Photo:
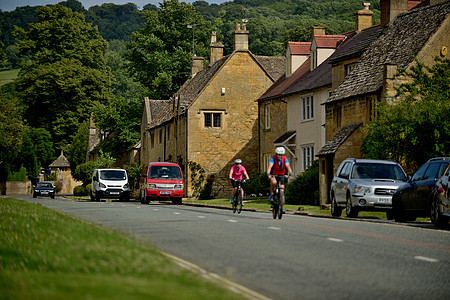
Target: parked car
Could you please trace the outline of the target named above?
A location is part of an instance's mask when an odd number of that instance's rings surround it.
[[[418,217],[430,217],[431,205],[433,197],[433,191],[438,180],[443,174],[445,170],[450,163],[450,157],[443,157],[439,158],[433,158],[428,161],[417,170],[413,176],[409,179],[407,183],[399,187],[393,196],[393,216],[395,220],[399,222],[404,221],[413,221]]]
[[[392,219],[392,196],[397,188],[407,181],[407,175],[399,164],[393,161],[350,158],[343,161],[340,165],[332,181],[331,192],[331,215],[337,217],[341,216],[342,211],[345,207],[347,217],[357,217],[359,211],[385,211],[388,219]]]
[[[165,162],[152,162],[144,170],[143,176],[141,178],[140,199],[142,204],[147,204],[151,201],[156,200],[167,200],[171,201],[175,204],[181,204],[184,191],[184,182],[182,172],[180,167],[178,164]]]
[[[93,172],[92,178],[90,195],[91,201],[100,201],[101,198],[107,198],[118,199],[126,201],[129,201],[130,197],[130,192],[127,173],[125,169],[95,169]]]
[[[437,226],[444,226],[448,224],[450,217],[450,170],[450,165],[449,163],[444,171],[443,175],[437,182],[434,189],[433,194],[433,199],[431,204],[430,213],[430,217],[432,222]]]
[[[52,198],[56,197],[55,196],[55,189],[54,185],[50,182],[38,182],[33,188],[33,198],[35,198],[38,196],[48,196]]]

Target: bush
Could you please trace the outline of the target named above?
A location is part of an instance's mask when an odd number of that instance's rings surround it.
[[[270,182],[265,172],[261,173],[255,174],[253,174],[249,176],[250,178],[250,182],[245,183],[244,188],[244,189],[246,196],[266,196],[269,194],[270,190]]]
[[[298,176],[286,186],[285,195],[285,200],[287,204],[319,205],[319,167],[317,159],[304,173]]]
[[[88,196],[90,193],[91,187],[91,183],[87,184],[85,188],[87,192]]]
[[[73,192],[74,196],[87,196],[88,194],[87,189],[83,186],[76,186],[75,188],[74,186],[74,190]]]

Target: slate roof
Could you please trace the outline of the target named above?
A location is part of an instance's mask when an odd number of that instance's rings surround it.
[[[67,158],[64,155],[62,150],[61,153],[59,157],[53,162],[48,166],[51,168],[68,167],[70,167],[70,164]]]
[[[330,154],[334,154],[342,143],[344,143],[347,138],[360,126],[362,125],[362,122],[358,122],[360,123],[356,123],[348,125],[339,130],[339,131],[331,140],[326,143],[316,155],[317,157],[325,156]]]
[[[309,55],[310,53],[311,42],[293,42],[289,41],[288,43],[288,47],[292,55]]]
[[[385,29],[383,33],[377,40],[373,42],[368,50],[362,54],[361,58],[354,69],[334,92],[332,96],[328,98],[326,103],[329,103],[347,98],[379,91],[383,85],[383,68],[385,64],[397,65],[400,68],[405,68],[414,60],[414,56],[422,49],[428,40],[436,31],[447,17],[450,10],[450,1],[434,5],[415,8],[405,13],[401,14]]]
[[[258,100],[259,101],[271,99],[276,98],[283,96],[285,91],[294,83],[298,80],[302,78],[310,72],[310,57],[289,77],[287,79],[285,74],[278,79]]]
[[[173,99],[169,99],[171,100],[165,100],[164,102],[164,106],[162,106],[158,114],[154,117],[149,125],[149,129],[157,127],[162,124],[172,119],[174,115],[173,112]]]

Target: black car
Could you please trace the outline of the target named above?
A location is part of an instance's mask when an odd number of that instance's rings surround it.
[[[450,218],[450,163],[444,172],[444,174],[437,182],[433,194],[433,200],[431,204],[431,212],[430,210],[431,217],[431,221],[437,226],[447,226]]]
[[[433,198],[433,193],[437,180],[443,175],[444,171],[450,163],[450,157],[440,157],[431,159],[419,168],[406,184],[399,187],[394,194],[392,200],[392,210],[394,221],[413,221],[418,217],[430,217],[431,205]]]
[[[55,196],[55,189],[52,183],[48,182],[39,182],[34,186],[33,191],[33,198],[35,198],[38,196],[48,196],[52,198],[56,197]]]

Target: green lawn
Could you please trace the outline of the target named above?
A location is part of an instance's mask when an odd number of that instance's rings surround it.
[[[160,252],[136,240],[123,235],[54,211],[43,206],[9,198],[1,198],[0,203],[0,299],[243,299],[240,295],[234,294],[224,288],[203,279],[198,275],[180,267]]]
[[[0,86],[1,86],[12,81],[16,78],[17,78],[19,71],[19,69],[14,69],[12,70],[0,71]]]

